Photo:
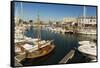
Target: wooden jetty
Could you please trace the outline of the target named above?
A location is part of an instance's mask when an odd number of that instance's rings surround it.
[[[15,66],[23,66],[21,63],[16,60],[15,61],[14,67]]]
[[[20,62],[27,57],[24,56],[26,55],[17,55],[16,57],[15,55],[15,61],[16,59],[19,63]]]
[[[67,54],[65,56],[59,63],[67,63],[68,61],[69,60],[73,58],[75,51],[76,50],[72,50]]]
[[[16,56],[15,57],[15,66],[24,66],[20,63],[25,57],[25,55],[18,55]]]

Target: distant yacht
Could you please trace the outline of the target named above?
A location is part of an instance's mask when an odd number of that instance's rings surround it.
[[[96,35],[96,30],[88,29],[82,29],[78,31],[79,34],[83,34],[90,35]]]

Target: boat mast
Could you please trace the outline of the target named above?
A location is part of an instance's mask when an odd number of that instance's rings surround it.
[[[84,19],[83,24],[85,26],[83,26],[85,29],[86,17],[86,8],[84,4],[83,16],[83,21]]]
[[[37,33],[38,37],[38,49],[40,49],[39,39],[40,41],[41,39],[41,29],[40,31],[41,27],[40,21],[39,12],[37,15],[37,19],[38,31],[38,35]]]
[[[48,22],[51,27],[52,25],[51,24],[51,20],[49,16]]]
[[[21,1],[21,19],[23,16],[23,6]]]
[[[21,1],[21,21],[22,19],[21,24],[23,24],[23,19],[22,21],[23,15],[23,5]],[[24,30],[22,30],[22,33],[24,39]]]

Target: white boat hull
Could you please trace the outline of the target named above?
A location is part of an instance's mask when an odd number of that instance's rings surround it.
[[[95,56],[88,54],[81,52],[82,54],[88,58],[90,58],[92,60],[96,60],[97,59],[96,56]]]
[[[78,49],[82,54],[83,52],[83,55],[91,59],[92,60],[96,60],[97,53],[96,52],[96,44],[92,42],[86,41],[80,41],[79,44],[82,45],[78,47]]]

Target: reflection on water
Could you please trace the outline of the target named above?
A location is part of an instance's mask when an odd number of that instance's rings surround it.
[[[54,64],[58,64],[58,63],[66,54],[67,53],[72,49],[76,47],[77,48],[79,46],[78,41],[83,40],[91,40],[95,38],[96,38],[96,36],[90,35],[91,36],[86,35],[82,35],[68,34],[64,34],[56,33],[45,30],[41,30],[41,39],[44,40],[54,40],[54,42],[52,43],[54,43],[56,47],[54,51],[52,51],[54,52],[46,56],[39,58],[31,60],[24,59],[26,60],[22,61],[23,65],[43,65]],[[68,63],[78,63],[89,62],[91,60],[88,59],[89,60],[88,62],[86,57],[81,54],[81,53],[76,50],[74,58],[69,61]],[[24,34],[26,35],[26,36],[34,38],[37,38],[37,30],[32,28]]]

